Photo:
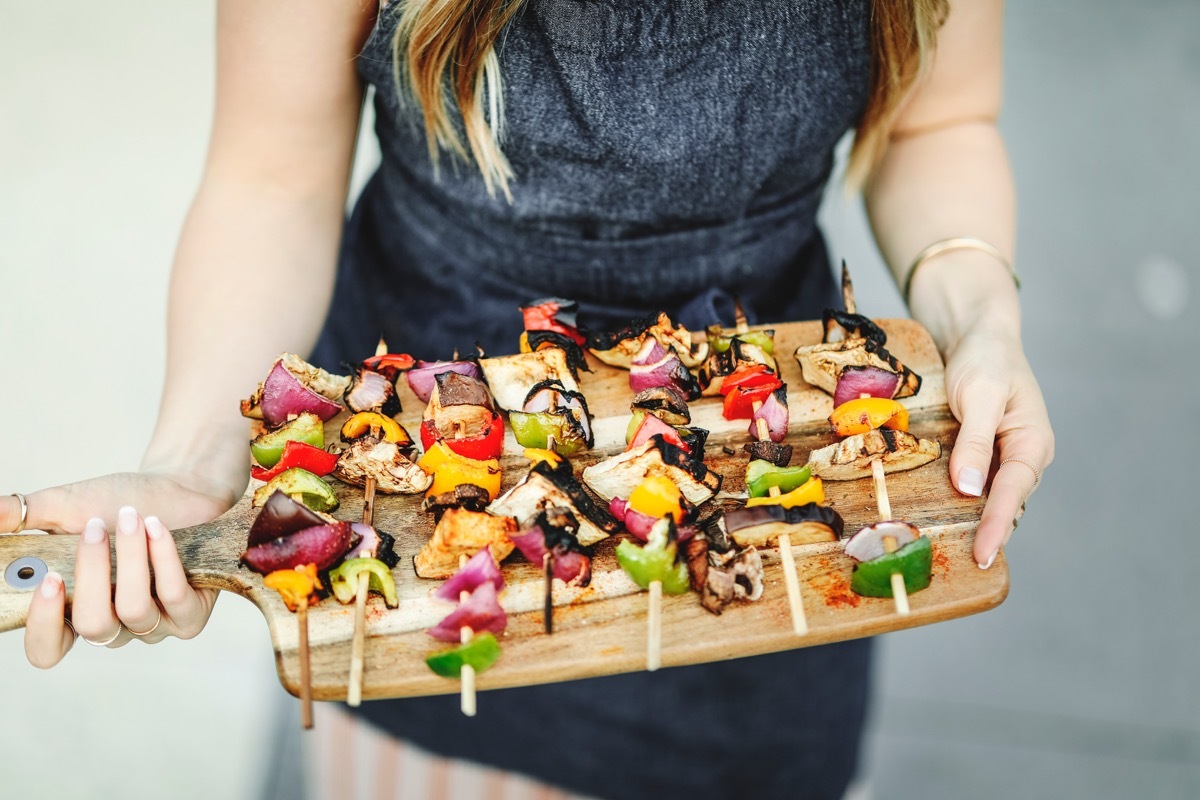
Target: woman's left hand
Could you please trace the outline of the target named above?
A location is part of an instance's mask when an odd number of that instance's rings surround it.
[[[1000,547],[1007,543],[1024,511],[1024,506],[1054,457],[1054,438],[1043,396],[1015,333],[977,327],[968,330],[955,346],[946,366],[946,391],[950,408],[962,425],[950,458],[950,474],[957,490],[967,495],[981,496],[993,462],[998,463],[975,541],[974,556],[981,569],[990,568]]]

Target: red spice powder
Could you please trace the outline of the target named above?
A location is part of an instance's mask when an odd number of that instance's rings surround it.
[[[950,559],[940,547],[934,545],[932,551],[932,566],[935,571],[944,574],[948,573],[950,566]]]
[[[825,575],[816,587],[821,594],[826,605],[835,608],[856,607],[860,606],[861,598],[850,589],[849,581],[839,573],[833,573]]]

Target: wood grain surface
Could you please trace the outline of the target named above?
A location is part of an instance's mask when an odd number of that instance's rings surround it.
[[[803,637],[793,634],[777,549],[764,549],[765,593],[758,602],[733,603],[720,617],[703,610],[694,594],[664,598],[662,657],[664,667],[735,658],[873,635],[965,616],[998,606],[1008,593],[1008,571],[1002,553],[989,571],[978,570],[971,550],[984,500],[960,496],[949,484],[948,455],[958,428],[946,405],[941,361],[925,329],[908,320],[881,321],[889,336],[888,349],[925,379],[919,395],[906,399],[913,434],[941,442],[942,457],[916,470],[887,476],[894,516],[915,523],[933,542],[932,586],[911,596],[912,615],[898,616],[890,599],[859,598],[848,587],[853,562],[841,553],[842,542],[793,546],[810,631]],[[515,554],[501,566],[508,586],[500,598],[510,617],[499,662],[478,678],[478,690],[558,681],[644,669],[647,598],[616,566],[614,537],[597,545],[591,586],[581,589],[557,584],[554,634],[543,633],[541,609],[543,585],[541,569]],[[374,595],[368,603],[364,698],[384,698],[458,692],[458,681],[437,677],[424,666],[423,657],[446,646],[424,633],[453,608],[428,596],[439,582],[417,578],[410,563],[433,530],[432,518],[420,510],[421,497],[378,495],[375,526],[396,536],[400,563],[394,571],[401,607],[391,611]],[[254,602],[267,619],[282,684],[293,694],[298,692],[297,621],[273,591],[263,589],[262,578],[237,564],[253,515],[248,496],[215,521],[174,533],[192,584],[235,592]],[[803,463],[809,451],[836,441],[825,419],[833,409],[829,395],[805,385],[792,353],[797,346],[820,341],[819,322],[776,325],[781,375],[788,384],[791,425],[786,442],[795,446],[794,463]],[[337,701],[346,697],[354,605],[342,606],[330,596],[309,611],[314,698]],[[632,396],[625,373],[589,359],[594,373],[582,375],[581,385],[595,419],[597,450],[572,459],[577,475],[589,464],[621,449]],[[705,461],[725,478],[717,504],[741,505],[733,496],[743,492],[747,421],[729,422],[720,416],[720,397],[692,403],[693,423],[711,431]],[[0,576],[15,559],[32,555],[63,575],[71,593],[76,536],[0,535]],[[870,479],[826,483],[828,502],[844,517],[847,535],[878,518]],[[0,577],[0,632],[24,626],[31,588],[17,589]],[[358,520],[363,506],[362,490],[337,483],[340,519]],[[509,432],[505,448],[505,489],[521,479],[527,463]],[[403,423],[414,433],[423,408],[402,383]],[[335,439],[340,418],[328,423]]]

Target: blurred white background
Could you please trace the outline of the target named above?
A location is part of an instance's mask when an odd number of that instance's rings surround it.
[[[1188,798],[1200,796],[1200,626],[1194,505],[1198,440],[1194,220],[1200,165],[1193,142],[1200,127],[1200,8],[1193,2],[1040,4],[1027,0],[1009,3],[1006,130],[1022,196],[1019,266],[1025,275],[1026,339],[1058,429],[1059,455],[1009,551],[1013,580],[1011,599],[990,614],[883,638],[867,767],[877,798],[975,797]],[[174,242],[201,169],[212,99],[213,7],[206,2],[57,5],[2,2],[0,58],[0,409],[6,433],[0,456],[0,492],[21,491],[136,466],[151,430],[162,374],[165,289]],[[280,730],[294,749],[290,699],[278,685],[266,626],[251,604],[226,596],[198,640],[109,651],[78,645],[61,667],[41,673],[25,663],[19,632],[0,636],[0,797],[251,797],[273,794],[297,775],[280,773]],[[834,190],[823,214],[834,255],[852,261],[863,307],[876,316],[899,316],[903,309],[879,265],[858,208]],[[357,179],[369,169],[373,150],[367,144]]]

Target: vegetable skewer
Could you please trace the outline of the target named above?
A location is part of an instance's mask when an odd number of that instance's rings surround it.
[[[358,574],[353,638],[351,652],[350,677],[347,695],[347,704],[352,707],[358,707],[361,703],[365,642],[365,619],[369,585],[369,572],[363,571]],[[363,523],[369,526],[373,526],[373,514],[376,489],[375,477],[368,476],[365,481],[364,498],[364,506],[362,518]]]
[[[474,668],[468,664],[463,664],[460,670],[461,687],[460,692],[460,709],[465,716],[472,717],[476,716],[476,701],[475,680],[476,674]],[[460,640],[462,644],[466,644],[472,640],[473,632],[469,626],[463,626],[460,630]],[[463,590],[459,597],[460,603],[469,600],[470,592]],[[468,560],[464,553],[459,559],[459,568],[464,568]]]
[[[313,728],[313,708],[310,661],[308,617],[308,596],[303,596],[299,601],[297,616],[299,631],[300,687],[301,717],[302,727],[307,730]]]
[[[872,474],[878,509],[881,521],[892,520],[891,509],[882,461],[877,459],[872,461]],[[892,572],[890,578],[896,612],[902,616],[910,614],[908,598],[903,575],[898,572]],[[883,542],[886,553],[893,553],[897,548],[897,543],[895,537],[889,536],[883,536]]]

